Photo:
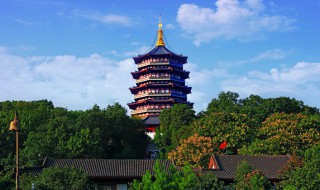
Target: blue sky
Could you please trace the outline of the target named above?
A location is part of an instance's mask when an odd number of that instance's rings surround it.
[[[212,98],[216,98],[221,91],[231,91],[239,93],[242,99],[254,93],[265,98],[284,96],[292,97],[303,101],[309,106],[320,107],[320,24],[320,0],[288,0],[227,0],[171,1],[167,0],[157,1],[144,0],[140,1],[122,0],[108,1],[88,0],[0,0],[0,101],[13,100],[34,100],[45,99],[52,100],[54,105],[74,110],[83,110],[91,108],[95,104],[104,107],[117,101],[123,105],[134,100],[128,88],[135,85],[130,72],[136,70],[132,57],[147,52],[154,44],[159,16],[161,14],[168,48],[175,52],[189,57],[185,69],[191,72],[187,84],[193,87],[192,94],[188,95],[189,100],[195,103],[195,111],[204,110]]]

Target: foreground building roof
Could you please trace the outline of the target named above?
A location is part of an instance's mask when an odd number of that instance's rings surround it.
[[[153,169],[157,160],[139,159],[49,159],[44,161],[43,165],[39,167],[28,168],[23,171],[26,172],[30,172],[38,175],[44,168],[55,167],[73,167],[77,169],[81,169],[87,173],[90,179],[98,179],[108,181],[115,179],[127,179],[129,183],[134,179],[141,179],[144,174],[148,171],[153,175]],[[280,179],[279,175],[286,165],[290,158],[288,155],[272,156],[253,156],[231,155],[220,155],[218,156],[212,156],[209,165],[210,169],[194,170],[197,172],[212,172],[217,176],[219,180],[226,181],[234,181],[236,168],[241,161],[247,161],[253,168],[261,171],[270,181],[279,181]],[[173,164],[170,160],[159,160],[161,165],[164,165],[165,170],[168,172],[169,166]]]
[[[208,171],[212,171],[220,180],[227,181],[232,181],[235,179],[236,169],[241,162],[245,161],[252,166],[254,170],[260,170],[269,180],[274,181],[279,181],[280,177],[279,175],[284,168],[287,164],[291,156],[287,155],[261,156],[263,155],[257,156],[235,155],[220,155],[218,156],[212,156],[210,160],[209,167]]]

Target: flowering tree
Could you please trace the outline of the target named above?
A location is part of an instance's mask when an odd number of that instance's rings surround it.
[[[188,164],[192,167],[200,167],[205,165],[208,163],[210,155],[212,154],[214,150],[214,146],[210,137],[199,136],[198,134],[194,134],[188,138],[180,141],[180,145],[176,147],[173,151],[169,152],[168,157],[168,159],[174,160],[176,164],[176,165],[181,166]]]
[[[229,142],[228,143],[227,148],[229,153],[233,154],[237,154],[238,150],[244,145],[248,145],[252,143],[251,142],[257,129],[253,125],[250,119],[247,115],[243,114],[228,113],[222,112],[217,113],[211,113],[205,117],[200,119],[195,122],[195,129],[199,135],[204,136],[211,137],[214,144],[218,145],[225,141]]]
[[[303,160],[302,162],[298,160],[298,161],[293,162],[296,164],[292,167],[289,166],[288,170],[284,173],[283,177],[284,179],[279,185],[280,188],[297,190],[298,189],[309,190],[320,189],[320,145],[318,145],[310,148],[306,150],[303,156]]]
[[[241,154],[285,154],[289,153],[291,154],[299,150],[304,150],[310,147],[315,144],[319,144],[320,140],[320,115],[315,115],[307,116],[300,114],[294,114],[276,113],[269,117],[262,123],[262,127],[259,131],[259,139],[256,139],[251,145],[247,147],[243,147],[240,151]]]

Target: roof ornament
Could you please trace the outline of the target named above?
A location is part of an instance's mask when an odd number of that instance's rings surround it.
[[[162,25],[161,16],[160,14],[158,27],[157,40],[156,44],[157,48],[159,46],[165,46],[165,44],[163,38],[163,34]]]

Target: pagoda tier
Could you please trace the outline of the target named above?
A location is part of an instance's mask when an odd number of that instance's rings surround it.
[[[184,94],[190,94],[191,92],[191,87],[180,85],[178,83],[174,83],[170,82],[171,83],[145,83],[141,84],[138,86],[133,87],[129,88],[132,94],[136,94],[140,92],[138,91],[142,91],[145,90],[150,91],[152,89],[156,89],[154,90],[161,89],[169,90],[173,89],[177,89],[181,90]]]
[[[189,104],[192,108],[193,103],[187,101],[187,94],[191,94],[191,87],[185,86],[185,79],[189,78],[190,72],[183,69],[183,65],[187,63],[187,56],[180,55],[173,52],[166,48],[163,39],[162,25],[160,22],[158,31],[156,47],[147,53],[133,58],[135,63],[137,66],[137,71],[131,72],[133,79],[135,79],[136,86],[129,88],[134,97],[134,102],[128,103],[129,108],[134,110],[130,113],[134,116],[142,118],[150,117],[151,118],[158,117],[162,110],[170,108],[177,103]]]
[[[128,104],[129,108],[134,110],[138,108],[139,107],[145,107],[149,109],[155,107],[160,109],[164,108],[168,108],[172,107],[172,104],[181,103],[185,103],[191,106],[193,106],[193,103],[188,102],[184,101],[174,98],[169,98],[167,99],[142,99],[135,102],[129,103]]]
[[[177,68],[176,68],[169,66],[170,67],[164,66],[148,66],[148,68],[145,68],[138,71],[132,72],[131,73],[134,79],[138,79],[147,75],[147,76],[151,77],[152,75],[153,77],[160,76],[168,76],[170,72],[176,75],[181,77],[181,78],[185,79],[189,78],[189,71],[183,71]]]
[[[181,98],[179,99],[186,100],[188,96],[181,91],[177,90],[163,90],[165,89],[159,90],[158,91],[151,89],[153,90],[148,91],[144,91],[140,93],[134,95],[134,99],[137,100],[143,99],[146,98],[151,98],[160,99],[161,97],[165,98],[172,97]]]

